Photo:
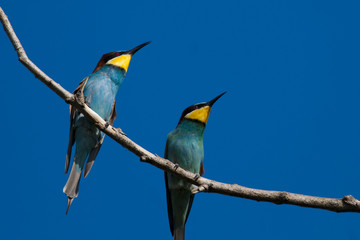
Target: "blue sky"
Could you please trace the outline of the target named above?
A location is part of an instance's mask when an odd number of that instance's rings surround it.
[[[183,109],[190,105],[209,100],[224,91],[229,92],[216,103],[210,116],[204,138],[205,150],[205,177],[228,183],[237,183],[244,186],[270,190],[281,190],[317,196],[340,198],[349,193],[360,199],[360,93],[359,1],[187,1],[65,1],[4,1],[1,6],[8,16],[29,57],[46,73],[69,91],[73,91],[84,77],[91,73],[103,53],[131,48],[146,41],[153,41],[134,56],[117,98],[118,117],[114,125],[123,129],[130,138],[147,149],[162,156],[167,135],[176,125]],[[66,217],[66,196],[61,192],[68,176],[63,174],[69,128],[69,112],[67,104],[38,80],[20,63],[5,33],[0,30],[0,55],[2,116],[0,122],[4,134],[1,143],[2,154],[0,239],[172,239],[168,225],[163,174],[159,169],[140,162],[138,158],[107,137],[89,176],[81,182],[80,193]],[[360,239],[359,213],[336,213],[320,210],[258,202],[214,194],[202,193],[196,196],[186,229],[186,239]]]

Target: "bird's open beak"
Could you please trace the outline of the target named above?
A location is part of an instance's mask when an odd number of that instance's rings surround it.
[[[133,55],[139,50],[145,46],[151,43],[151,41],[147,41],[149,42],[146,42],[128,51],[128,54],[132,55],[131,56]]]
[[[213,104],[222,96],[227,92],[223,92],[223,93],[219,95],[207,103],[211,108]]]

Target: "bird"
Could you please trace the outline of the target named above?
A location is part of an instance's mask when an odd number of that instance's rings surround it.
[[[212,106],[218,99],[226,93],[226,91],[208,102],[200,103],[190,106],[183,111],[177,126],[174,130],[169,133],[167,138],[164,157],[180,167],[191,172],[202,176],[204,173],[203,158],[204,160],[203,136],[204,132]],[[169,173],[165,172],[165,181],[167,201],[167,206],[170,230],[175,240],[184,240],[185,236],[185,224],[188,218],[194,198],[192,190],[197,187],[180,178]]]
[[[132,56],[139,50],[151,42],[146,42],[128,51],[117,51],[104,54],[96,66],[93,72],[82,81],[73,93],[76,94],[83,94],[85,103],[94,111],[108,123],[112,125],[116,117],[116,103],[115,98],[120,86],[125,78]],[[82,173],[84,170],[84,179],[88,175],[92,167],[103,142],[105,135],[90,121],[79,111],[70,105],[70,130],[68,146],[65,165],[65,174],[68,173],[73,145],[75,143],[75,153],[71,171],[66,184],[63,189],[68,198],[66,213],[67,215],[74,198],[78,197],[79,189],[79,185]]]

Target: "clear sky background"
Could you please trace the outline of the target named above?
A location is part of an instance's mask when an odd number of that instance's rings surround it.
[[[229,91],[213,107],[204,136],[205,152],[205,177],[228,183],[236,183],[248,187],[270,190],[281,190],[317,196],[340,198],[349,193],[360,199],[360,57],[359,13],[360,3],[356,1],[93,1],[11,1],[1,3],[29,57],[46,73],[69,91],[73,91],[84,77],[91,73],[102,54],[117,50],[126,50],[146,41],[153,41],[133,57],[125,80],[119,91],[117,102],[118,117],[114,125],[123,129],[131,139],[154,153],[163,155],[167,134],[175,128],[183,109],[193,104],[210,100],[224,91]],[[20,64],[9,40],[1,27],[0,36],[0,56],[2,112],[0,122],[2,129],[1,147],[0,202],[0,239],[172,239],[168,224],[163,171],[142,162],[107,136],[89,176],[81,182],[79,195],[66,217],[66,196],[61,192],[68,176],[63,174],[69,130],[69,106]],[[360,239],[360,214],[344,213],[259,202],[215,194],[201,193],[196,196],[186,228],[186,239]]]

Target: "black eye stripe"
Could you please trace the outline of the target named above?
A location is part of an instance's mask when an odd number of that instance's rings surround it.
[[[187,108],[183,111],[183,116],[184,116],[189,113],[193,111],[201,108],[205,106],[207,104],[195,104],[197,105],[193,105]]]
[[[123,54],[125,53],[123,52],[110,52],[112,53],[108,53],[103,56],[104,61],[106,62],[114,58],[122,55]]]

